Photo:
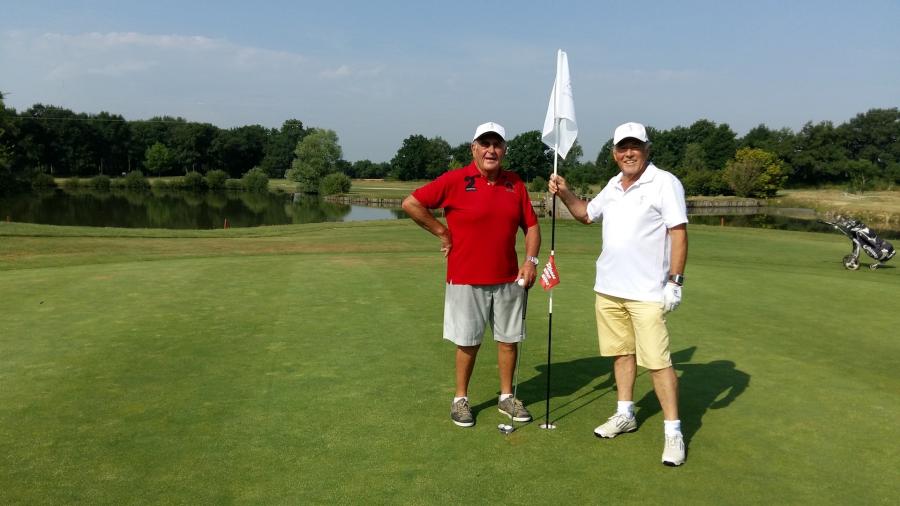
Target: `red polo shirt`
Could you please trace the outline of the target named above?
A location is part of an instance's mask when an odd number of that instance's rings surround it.
[[[537,223],[537,218],[524,184],[516,173],[501,170],[495,182],[491,185],[481,174],[474,162],[468,166],[446,172],[430,183],[414,191],[412,195],[424,206],[429,209],[444,208],[452,243],[448,259],[447,282],[455,284],[484,285],[507,283],[515,280],[519,269],[516,251],[516,229],[526,230]]]

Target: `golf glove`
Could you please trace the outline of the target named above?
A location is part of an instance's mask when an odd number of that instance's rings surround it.
[[[664,293],[664,312],[667,313],[676,309],[680,305],[682,296],[681,291],[682,287],[674,283],[669,282],[665,284]]]

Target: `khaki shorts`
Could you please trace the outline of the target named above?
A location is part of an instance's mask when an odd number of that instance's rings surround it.
[[[461,346],[475,346],[481,344],[486,327],[490,322],[495,342],[514,343],[523,341],[523,331],[522,314],[525,290],[514,283],[492,285],[446,285],[443,333],[443,338]]]
[[[636,355],[637,364],[651,370],[663,369],[671,366],[669,346],[669,338],[662,304],[657,302],[641,302],[597,293],[595,306],[600,352],[602,356]]]

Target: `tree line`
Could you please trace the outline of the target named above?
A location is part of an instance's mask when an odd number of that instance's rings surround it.
[[[271,178],[287,178],[297,182],[302,191],[317,193],[324,179],[335,173],[348,181],[331,176],[330,183],[340,189],[348,185],[349,178],[394,178],[402,180],[429,179],[472,162],[469,141],[453,146],[440,137],[428,138],[417,134],[406,137],[390,162],[344,161],[337,134],[332,130],[305,127],[299,119],[286,120],[279,129],[253,125],[226,129],[177,117],[162,116],[144,120],[129,120],[106,111],[97,114],[77,113],[62,107],[38,104],[19,112],[5,106],[0,94],[0,192],[23,188],[39,174],[61,177],[119,176],[135,171],[152,176],[170,176],[221,171],[231,178],[241,178],[254,168]],[[828,121],[805,124],[799,132],[759,125],[740,138],[729,126],[702,119],[687,127],[679,126],[666,130],[649,127],[652,161],[680,177],[689,195],[771,195],[783,186],[845,185],[851,189],[893,188],[900,180],[900,110],[892,108],[869,110],[837,126]],[[540,132],[534,129],[509,139],[505,164],[539,189],[553,166],[552,152],[540,141]],[[577,142],[565,160],[559,159],[559,170],[577,189],[604,182],[619,172],[611,156],[612,142],[608,139],[594,161],[581,161],[583,150]]]

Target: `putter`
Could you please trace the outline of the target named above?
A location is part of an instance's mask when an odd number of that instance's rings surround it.
[[[517,399],[517,392],[519,376],[519,366],[522,352],[524,348],[523,346],[526,336],[526,319],[528,296],[528,289],[525,287],[522,315],[522,324],[523,336],[521,343],[517,344],[517,355],[514,376],[513,400]],[[510,420],[512,424],[498,424],[498,430],[503,434],[508,435],[515,431],[515,421],[514,418]]]

